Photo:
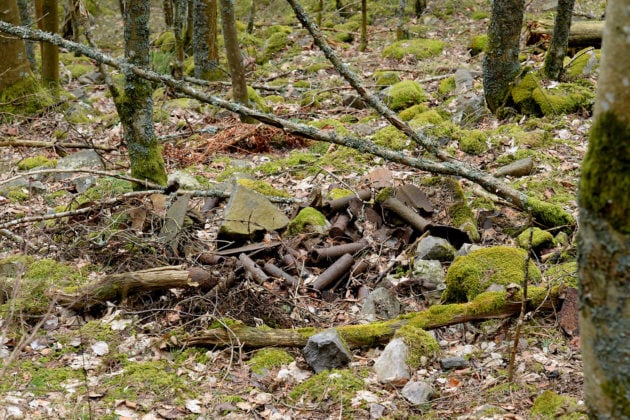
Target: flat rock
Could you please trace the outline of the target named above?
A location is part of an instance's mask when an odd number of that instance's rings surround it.
[[[455,248],[445,239],[432,236],[427,236],[420,241],[416,249],[416,258],[426,260],[435,260],[444,262],[448,261],[452,261],[455,255]]]
[[[248,239],[266,231],[272,231],[284,228],[289,223],[289,219],[263,195],[241,185],[236,185],[225,208],[224,219],[220,227],[219,234],[223,237],[235,239]]]
[[[378,287],[369,294],[366,299],[361,311],[362,318],[368,321],[383,320],[394,318],[400,314],[401,305],[394,293],[387,289],[382,287]]]
[[[443,370],[457,369],[461,369],[467,367],[468,363],[463,357],[459,356],[453,357],[447,357],[440,360],[440,364]]]
[[[401,392],[404,398],[408,400],[411,404],[418,405],[423,404],[428,402],[432,393],[433,393],[433,389],[431,385],[423,381],[409,381],[403,388]]]

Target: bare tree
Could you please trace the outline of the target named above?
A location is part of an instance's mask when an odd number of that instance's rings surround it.
[[[42,65],[41,72],[43,85],[47,87],[57,87],[59,84],[59,56],[58,47],[49,43],[41,42],[41,61]],[[58,4],[57,0],[35,0],[35,6],[36,14],[39,28],[50,33],[57,33],[59,29]]]
[[[219,56],[217,40],[218,33],[217,4],[217,0],[195,0],[194,5],[194,11],[193,52],[195,67],[195,77],[202,79],[209,80],[214,79],[223,74],[219,68]]]

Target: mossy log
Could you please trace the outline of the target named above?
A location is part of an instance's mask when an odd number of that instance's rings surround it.
[[[59,305],[75,310],[86,310],[96,305],[104,304],[108,301],[126,298],[135,294],[144,293],[155,290],[166,290],[172,288],[186,288],[195,287],[212,288],[217,283],[217,279],[212,279],[209,273],[199,268],[186,269],[182,266],[168,266],[132,272],[107,275],[101,279],[78,288],[74,290],[62,289],[53,290],[48,293],[52,299],[56,300]]]
[[[569,48],[581,49],[587,47],[601,48],[601,44],[604,25],[605,21],[572,21],[570,31],[568,45]],[[540,43],[542,41],[550,41],[554,28],[554,22],[550,20],[530,21],[527,26],[529,30],[526,42],[527,45],[532,45]]]
[[[387,343],[399,328],[407,325],[428,330],[459,323],[511,317],[519,314],[521,307],[521,299],[520,292],[513,295],[503,292],[486,292],[479,295],[471,302],[459,304],[435,305],[424,311],[405,314],[391,320],[359,325],[350,325],[335,327],[350,347],[366,347]],[[311,336],[324,330],[311,327],[292,329],[271,329],[267,327],[250,327],[238,321],[227,321],[220,327],[190,335],[177,336],[176,345],[209,347],[219,345],[229,346],[240,345],[253,348],[274,346],[287,347],[304,347]],[[555,287],[550,290],[540,287],[529,287],[528,310],[549,310],[560,306],[560,287]]]

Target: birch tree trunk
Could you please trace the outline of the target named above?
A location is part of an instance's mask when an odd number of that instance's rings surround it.
[[[580,326],[582,353],[584,365],[584,396],[592,418],[605,419],[630,419],[630,194],[630,81],[630,55],[621,53],[630,49],[630,41],[627,31],[630,20],[630,0],[609,0],[607,6],[600,74],[593,126],[590,136],[589,148],[583,162],[579,199],[580,221],[578,248],[578,271],[580,283]]]

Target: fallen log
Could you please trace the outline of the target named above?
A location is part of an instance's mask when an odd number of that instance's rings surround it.
[[[405,314],[391,320],[358,325],[350,325],[335,327],[350,347],[366,347],[387,343],[399,328],[408,325],[427,330],[467,322],[510,317],[520,314],[521,308],[520,291],[513,295],[509,292],[486,292],[477,296],[472,302],[464,303],[432,306],[424,311]],[[237,345],[256,348],[273,346],[286,347],[303,347],[311,336],[324,330],[311,327],[292,329],[271,329],[267,327],[250,327],[238,321],[228,320],[222,323],[222,327],[190,335],[184,331],[176,332],[177,345],[210,347],[218,345],[226,346]],[[560,305],[560,287],[555,287],[550,290],[540,287],[529,287],[528,294],[527,311],[557,309]]]
[[[603,30],[605,21],[572,21],[570,31],[568,45],[569,48],[578,50],[588,47],[601,48]],[[549,42],[552,36],[554,28],[554,22],[550,20],[542,20],[538,21],[532,21],[527,24],[528,32],[526,39],[526,45],[534,45]]]
[[[125,299],[129,296],[155,290],[166,290],[172,288],[188,288],[192,287],[213,288],[219,280],[211,277],[210,273],[195,267],[186,270],[183,266],[167,266],[138,271],[108,275],[103,278],[94,282],[82,286],[75,290],[57,289],[48,292],[49,297],[62,306],[75,310],[86,310],[96,305],[104,304],[108,301]]]

